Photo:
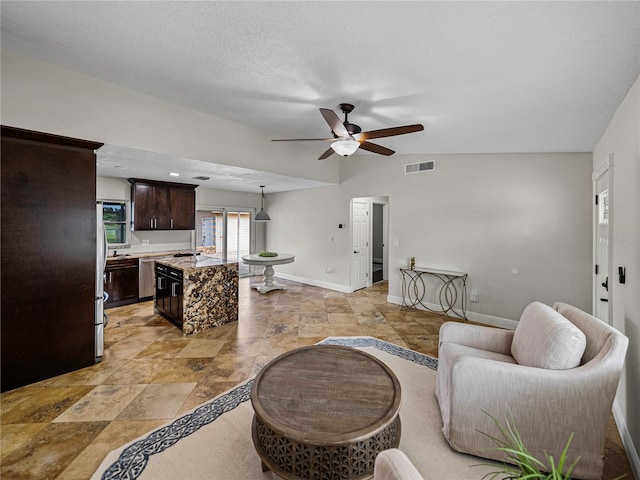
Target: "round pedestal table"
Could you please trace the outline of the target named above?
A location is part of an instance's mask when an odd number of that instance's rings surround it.
[[[287,253],[278,253],[278,255],[273,257],[262,257],[257,254],[244,255],[242,258],[243,263],[250,265],[260,266],[264,266],[264,278],[262,283],[255,283],[250,286],[261,293],[266,293],[273,290],[285,290],[288,288],[283,284],[273,280],[274,272],[273,266],[278,265],[292,263],[294,262],[295,256]]]

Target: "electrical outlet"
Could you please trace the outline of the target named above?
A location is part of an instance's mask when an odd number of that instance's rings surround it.
[[[469,298],[470,303],[471,302],[479,302],[479,294],[477,290],[471,290]]]

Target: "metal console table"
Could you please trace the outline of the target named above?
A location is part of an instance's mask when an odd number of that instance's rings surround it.
[[[467,273],[455,271],[451,271],[421,267],[401,267],[400,271],[402,275],[402,306],[416,307],[419,306],[430,312],[448,315],[450,312],[461,318],[466,319],[466,285]],[[434,277],[442,282],[438,295],[441,310],[435,310],[427,306],[423,301],[427,289],[422,275],[428,275]],[[460,306],[456,307],[459,295],[455,280],[459,280],[461,292]]]

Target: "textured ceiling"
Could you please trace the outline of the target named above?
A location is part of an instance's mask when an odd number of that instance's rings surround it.
[[[377,141],[401,154],[529,152],[591,152],[640,69],[640,1],[568,2],[57,2],[2,1],[2,48],[54,64],[262,130],[274,138],[325,137],[329,131],[318,111],[319,106],[337,110],[338,102],[355,103],[356,109],[348,118],[366,130],[422,122],[426,131]],[[309,157],[315,160],[327,144],[310,144]]]

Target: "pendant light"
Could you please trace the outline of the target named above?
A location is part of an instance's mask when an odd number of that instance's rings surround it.
[[[261,191],[261,208],[259,212],[255,215],[255,222],[266,222],[270,221],[270,219],[269,215],[265,212],[264,207],[264,185],[260,185]]]

